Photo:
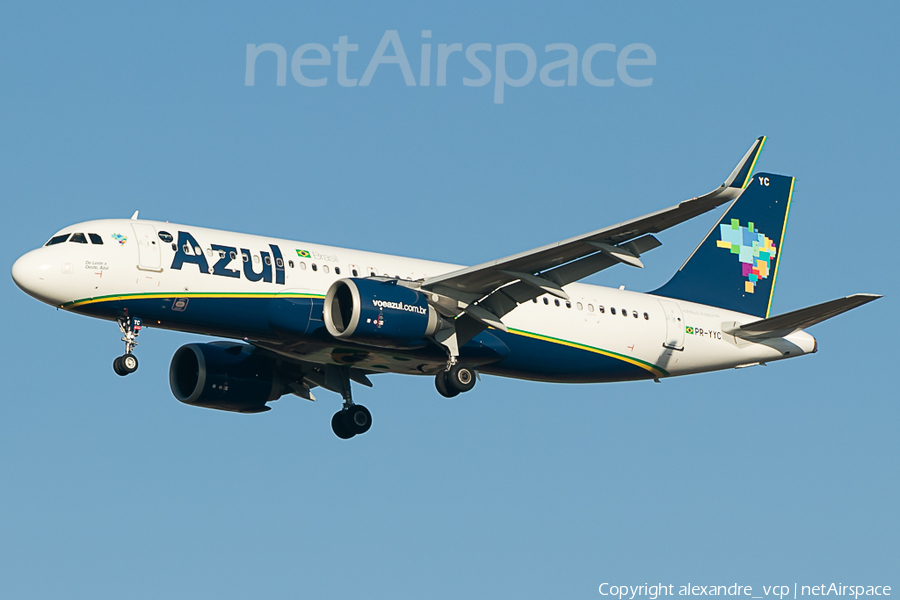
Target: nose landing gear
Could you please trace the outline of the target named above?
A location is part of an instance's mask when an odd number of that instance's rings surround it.
[[[142,323],[140,319],[131,317],[121,317],[117,319],[120,330],[123,334],[122,341],[125,342],[126,349],[126,353],[122,356],[116,358],[113,363],[113,368],[116,373],[121,376],[127,375],[136,371],[138,367],[138,361],[133,351],[137,344],[136,338],[139,334],[142,327]]]

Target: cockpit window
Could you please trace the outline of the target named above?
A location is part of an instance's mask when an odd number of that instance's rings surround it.
[[[92,244],[102,245],[103,243],[101,236],[95,233],[89,233],[88,236],[89,237]]]
[[[83,233],[74,233],[68,242],[74,243],[88,244],[86,237]]]
[[[65,242],[68,238],[70,234],[66,233],[52,237],[44,246],[49,246],[59,244]]]

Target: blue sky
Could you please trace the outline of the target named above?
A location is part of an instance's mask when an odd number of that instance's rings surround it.
[[[115,325],[55,311],[3,280],[4,390],[0,435],[0,596],[21,598],[298,597],[321,598],[595,597],[600,583],[787,584],[851,583],[899,585],[897,395],[894,386],[897,282],[896,271],[897,8],[888,2],[796,4],[598,2],[567,5],[461,2],[440,5],[348,3],[71,4],[38,2],[0,7],[0,187],[6,232],[0,243],[6,267],[64,225],[93,218],[141,216],[468,264],[511,254],[668,206],[717,187],[757,135],[770,136],[756,169],[798,177],[773,309],[779,313],[856,292],[882,293],[886,298],[814,328],[819,354],[767,366],[649,383],[565,386],[485,378],[472,393],[447,401],[436,394],[431,378],[377,377],[375,389],[356,392],[374,414],[372,431],[347,443],[334,438],[328,423],[340,400],[327,392],[314,404],[286,396],[266,415],[236,415],[182,406],[169,393],[166,368],[175,349],[199,336],[147,329],[140,339],[141,370],[125,379],[115,376],[110,363],[122,350]],[[478,72],[454,54],[445,85],[407,87],[397,65],[381,65],[368,87],[338,86],[335,65],[307,68],[330,79],[324,87],[276,86],[274,60],[258,62],[256,86],[244,86],[246,44],[277,43],[290,55],[306,42],[330,47],[345,35],[360,48],[348,64],[348,77],[360,78],[386,30],[396,30],[417,77],[423,30],[432,30],[433,60],[439,44],[528,44],[543,67],[548,43],[573,44],[581,54],[593,44],[647,44],[656,52],[656,65],[633,68],[654,81],[647,87],[577,85],[506,87],[503,104],[494,104],[494,86],[464,87]],[[709,215],[659,235],[664,246],[647,255],[644,270],[611,268],[590,281],[648,291],[666,282],[717,217]],[[614,55],[599,54],[594,68],[615,77]],[[526,61],[512,53],[507,71],[521,75]]]

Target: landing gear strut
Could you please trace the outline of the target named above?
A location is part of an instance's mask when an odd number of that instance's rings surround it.
[[[438,373],[435,378],[435,387],[441,395],[447,398],[451,398],[461,393],[469,391],[473,388],[476,382],[476,378],[474,370],[466,366],[453,362],[444,370]]]
[[[113,363],[113,369],[118,375],[123,376],[130,374],[137,370],[138,366],[138,361],[133,351],[137,344],[136,340],[142,327],[142,323],[140,319],[131,317],[121,317],[117,319],[120,330],[123,334],[122,341],[125,342],[126,352],[124,355],[116,358]]]

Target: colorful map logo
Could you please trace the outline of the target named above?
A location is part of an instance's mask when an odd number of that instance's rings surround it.
[[[732,219],[730,224],[720,224],[720,241],[716,242],[717,247],[729,249],[732,254],[737,254],[742,268],[742,275],[747,278],[744,288],[746,293],[754,293],[755,287],[759,280],[768,278],[771,268],[772,261],[776,255],[776,248],[772,240],[756,230],[753,222],[749,222],[747,227],[740,226],[738,219]]]
[[[124,245],[127,241],[127,237],[123,235],[116,233],[117,234],[112,234],[112,238],[117,241],[120,245]]]

